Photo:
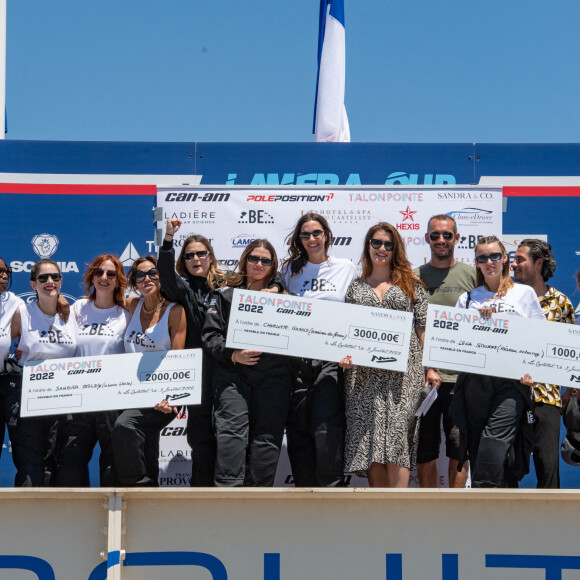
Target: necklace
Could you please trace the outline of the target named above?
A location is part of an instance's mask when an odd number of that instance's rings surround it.
[[[47,322],[49,326],[48,330],[50,333],[53,329],[54,324],[56,315],[49,315],[45,314],[39,307],[39,310],[43,317]]]
[[[161,297],[160,301],[159,302],[155,308],[151,310],[147,310],[144,305],[144,303],[142,307],[142,311],[146,314],[149,315],[153,314],[161,309],[165,303],[165,298]]]

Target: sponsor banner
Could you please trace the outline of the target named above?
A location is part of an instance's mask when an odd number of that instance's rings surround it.
[[[413,317],[413,313],[331,301],[234,289],[231,314],[228,326],[226,347],[236,349],[249,349],[290,356],[338,362],[345,356],[351,355],[353,363],[357,365],[401,372],[406,371]]]
[[[21,416],[26,417],[149,407],[166,398],[173,407],[185,404],[199,404],[201,400],[201,372],[202,358],[200,348],[187,350],[146,352],[53,359],[41,361],[28,361],[23,364],[23,375]]]
[[[452,215],[456,219],[461,237],[456,252],[456,259],[473,264],[473,252],[479,236],[501,235],[502,219],[502,194],[499,188],[403,188],[354,187],[324,188],[271,187],[248,188],[234,186],[230,188],[158,188],[157,204],[162,210],[162,218],[156,226],[164,232],[166,219],[181,219],[183,225],[174,239],[178,251],[189,234],[201,234],[210,239],[219,260],[228,268],[234,268],[243,249],[256,238],[267,238],[274,245],[281,260],[287,255],[287,239],[298,219],[307,211],[315,211],[327,219],[335,237],[331,254],[358,262],[362,252],[362,242],[368,229],[380,221],[386,221],[395,226],[403,238],[409,259],[415,267],[429,260],[430,252],[425,237],[429,218],[436,214]]]

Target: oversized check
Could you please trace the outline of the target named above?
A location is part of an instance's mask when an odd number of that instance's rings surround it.
[[[413,317],[411,313],[331,301],[235,289],[233,296],[226,343],[227,348],[259,350],[264,352],[337,362],[349,354],[356,365],[406,372]]]
[[[518,379],[528,372],[535,381],[567,386],[580,382],[580,326],[543,321],[506,314],[497,314],[488,319],[482,318],[477,310],[429,305],[423,357],[423,365],[492,376]]]
[[[199,404],[201,400],[202,349],[183,350],[147,352],[32,361],[23,363],[23,378],[21,412],[22,417],[151,407],[166,398],[172,406]]]

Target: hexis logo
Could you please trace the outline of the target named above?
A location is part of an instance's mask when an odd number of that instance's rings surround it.
[[[242,211],[240,216],[237,223],[246,224],[274,224],[274,217],[264,210],[248,210],[246,211]]]
[[[398,210],[403,215],[403,219],[401,223],[396,224],[396,228],[399,230],[420,230],[420,224],[415,222],[413,215],[418,211],[412,211],[408,204],[407,207],[404,211]],[[405,223],[408,219],[410,223]]]
[[[42,259],[46,258],[50,258],[56,251],[59,243],[57,236],[50,234],[45,233],[34,236],[31,242],[34,252]]]

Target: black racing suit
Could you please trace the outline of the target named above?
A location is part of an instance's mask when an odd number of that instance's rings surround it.
[[[212,394],[213,359],[204,352],[202,362],[202,381],[201,404],[188,406],[187,411],[187,440],[192,450],[192,473],[190,484],[194,487],[202,487],[213,486],[216,446],[212,423],[212,413],[213,409]],[[189,276],[186,282],[175,271],[175,254],[172,241],[164,241],[159,251],[158,265],[163,293],[170,300],[184,306],[187,326],[185,348],[202,348],[201,333],[205,320],[205,315],[211,293],[205,277]]]
[[[202,340],[205,350],[215,359],[214,420],[217,446],[215,486],[273,486],[283,437],[284,428],[290,405],[292,385],[292,358],[262,352],[258,364],[251,366],[233,363],[232,358],[235,349],[226,348],[226,338],[234,288],[225,286],[214,293],[207,311],[205,324],[202,333]]]

